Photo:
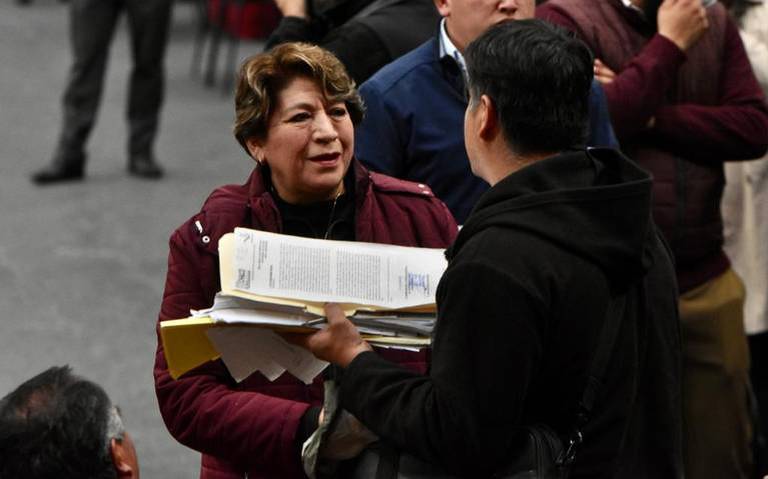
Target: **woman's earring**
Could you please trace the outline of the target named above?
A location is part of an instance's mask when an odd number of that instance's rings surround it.
[[[259,165],[263,164],[265,160],[264,157],[264,153],[261,147],[257,143],[254,139],[248,139],[246,142],[246,146],[249,154]]]

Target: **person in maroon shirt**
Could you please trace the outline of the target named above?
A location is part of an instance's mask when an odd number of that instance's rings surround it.
[[[373,242],[409,246],[446,248],[459,232],[448,208],[425,186],[370,172],[354,160],[354,125],[362,119],[363,107],[353,83],[339,60],[326,50],[306,44],[286,43],[244,62],[237,88],[235,136],[249,156],[258,163],[244,185],[229,185],[214,190],[200,212],[181,225],[171,236],[167,276],[159,320],[188,317],[190,310],[209,307],[219,289],[218,242],[222,235],[240,226],[272,232],[324,239]],[[203,453],[201,479],[297,479],[305,477],[300,460],[301,445],[317,427],[323,396],[323,377],[317,377],[309,386],[287,373],[271,382],[258,371],[237,384],[220,360],[211,361],[175,380],[169,374],[162,344],[158,342],[154,373],[159,409],[170,433],[183,444]],[[426,371],[427,351],[385,350],[381,354],[416,371]]]
[[[679,302],[684,345],[684,385],[685,462],[687,478],[746,478],[750,473],[750,449],[751,427],[747,404],[749,363],[742,319],[744,289],[723,251],[723,232],[720,204],[724,183],[723,162],[758,158],[768,149],[768,109],[735,26],[721,4],[705,7],[701,0],[551,0],[539,6],[536,15],[575,31],[595,53],[595,75],[603,84],[615,130],[624,151],[654,176],[654,215],[674,253],[681,296]]]

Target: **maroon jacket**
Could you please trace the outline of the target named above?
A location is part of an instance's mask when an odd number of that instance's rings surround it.
[[[638,12],[626,7],[621,0],[551,0],[537,8],[537,16],[563,26],[577,33],[606,65],[617,73],[615,81],[604,86],[615,131],[626,154],[652,173],[654,180],[654,217],[674,251],[680,291],[684,292],[722,273],[730,265],[722,250],[722,219],[720,213],[720,200],[724,183],[723,161],[759,158],[768,149],[768,111],[763,94],[755,78],[736,27],[720,3],[708,9],[710,28],[694,46],[684,53],[673,43],[653,30]],[[654,127],[647,127],[653,117]]]
[[[322,404],[322,380],[319,376],[309,387],[286,373],[272,383],[257,372],[239,384],[235,383],[220,360],[208,363],[176,380],[170,378],[162,347],[159,340],[154,373],[157,396],[162,416],[171,434],[180,442],[203,453],[201,479],[225,479],[242,478],[247,471],[248,478],[304,478],[295,439],[301,417],[310,406]],[[229,185],[214,190],[199,213],[176,230],[171,237],[167,279],[159,321],[189,317],[189,310],[209,307],[220,288],[217,249],[219,238],[239,225],[272,232],[281,232],[281,218],[271,195],[265,188],[260,168],[256,168],[245,185]],[[432,194],[428,187],[371,172],[355,162],[352,168],[355,176],[356,240],[407,246],[446,248],[457,235],[457,226],[447,207]],[[378,354],[422,372],[426,369],[427,353],[383,350]]]

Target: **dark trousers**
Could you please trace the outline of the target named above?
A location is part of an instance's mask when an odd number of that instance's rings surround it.
[[[758,418],[759,423],[757,425],[761,434],[762,442],[757,444],[755,452],[758,469],[758,477],[768,474],[768,331],[748,336],[751,360],[751,369],[750,371],[753,389],[757,405]]]
[[[64,115],[61,135],[54,160],[70,165],[81,165],[85,160],[84,145],[94,125],[103,89],[103,81],[108,59],[110,45],[120,12],[126,12],[130,32],[133,67],[130,78],[127,108],[128,131],[128,156],[149,155],[158,129],[159,114],[164,92],[164,78],[163,63],[171,17],[172,0],[70,0],[70,37],[73,55],[73,61],[63,99]]]

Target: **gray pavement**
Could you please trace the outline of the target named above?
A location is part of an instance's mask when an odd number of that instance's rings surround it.
[[[89,159],[86,182],[37,188],[29,182],[29,173],[49,161],[61,120],[60,98],[70,59],[67,36],[67,6],[54,0],[36,0],[28,7],[19,7],[9,0],[0,0],[0,396],[22,381],[52,365],[70,364],[76,372],[100,383],[123,410],[127,427],[136,440],[143,478],[197,478],[199,455],[179,444],[167,433],[157,408],[151,372],[155,347],[155,323],[164,283],[168,236],[177,225],[196,212],[208,192],[220,184],[244,181],[252,165],[231,135],[232,98],[218,90],[203,89],[199,78],[191,78],[189,72],[195,18],[189,4],[177,1],[167,64],[167,96],[156,154],[167,171],[167,178],[160,181],[141,181],[126,175],[124,106],[130,60],[124,23],[115,38],[99,120],[88,145]],[[261,45],[252,42],[240,46],[241,56],[261,50]]]

